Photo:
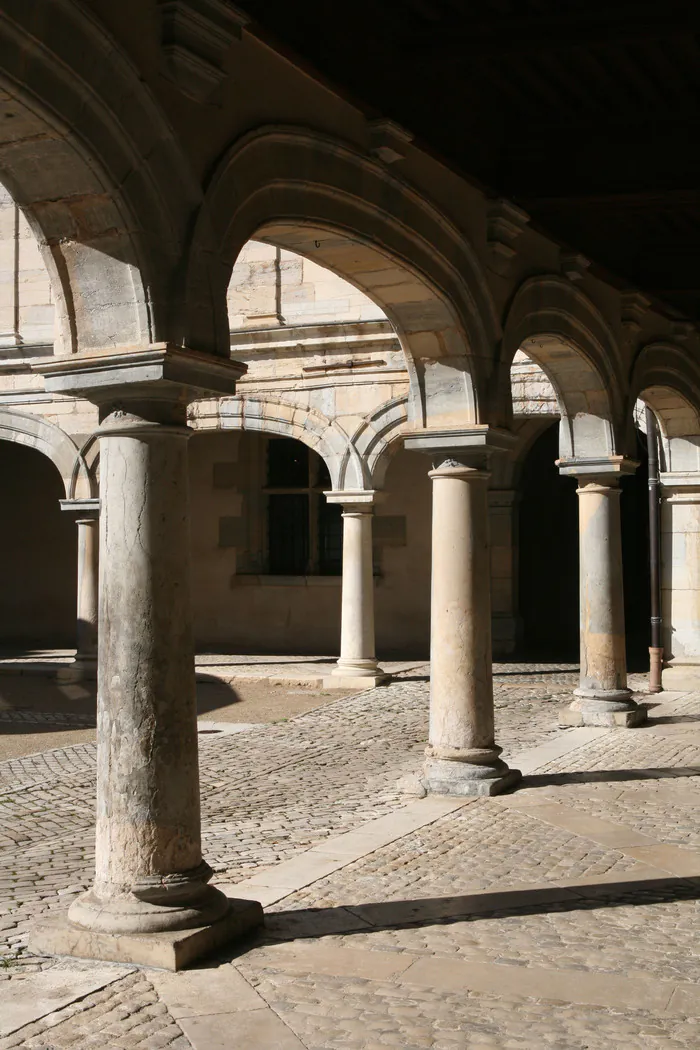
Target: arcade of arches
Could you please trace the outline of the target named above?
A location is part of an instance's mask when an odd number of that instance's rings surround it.
[[[431,720],[422,784],[428,793],[463,796],[501,792],[519,782],[494,737],[491,654],[580,659],[580,683],[565,722],[629,730],[646,717],[627,687],[627,666],[644,667],[649,594],[643,406],[651,407],[659,431],[664,683],[685,686],[700,683],[700,381],[698,332],[633,289],[621,290],[539,231],[508,201],[490,199],[411,145],[393,125],[371,129],[350,104],[309,80],[309,100],[278,113],[261,87],[260,112],[235,114],[223,98],[216,142],[195,134],[197,90],[180,111],[175,84],[144,83],[99,37],[98,23],[77,16],[55,47],[72,47],[75,78],[61,95],[8,64],[0,175],[7,188],[0,200],[0,464],[4,484],[3,551],[11,551],[0,597],[0,631],[5,649],[75,645],[77,674],[99,675],[97,860],[94,886],[70,906],[71,928],[90,932],[89,954],[107,953],[105,937],[207,928],[222,938],[260,919],[253,904],[232,915],[201,854],[193,690],[193,646],[240,652],[335,654],[339,661],[327,684],[361,689],[386,681],[381,659],[431,655]],[[81,62],[87,39],[105,56],[105,95],[91,95],[91,132],[70,133],[72,109],[86,103]],[[239,47],[254,51],[261,79],[280,98],[297,97],[299,72],[244,34]],[[42,149],[53,159],[51,186],[42,177]]]

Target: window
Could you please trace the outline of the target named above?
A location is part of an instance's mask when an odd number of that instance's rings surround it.
[[[323,459],[299,441],[287,438],[269,438],[267,448],[267,514],[268,572],[277,575],[339,575],[342,571],[342,506],[327,503],[323,493],[331,488],[330,475]]]

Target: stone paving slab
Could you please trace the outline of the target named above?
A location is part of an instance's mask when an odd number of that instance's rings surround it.
[[[113,968],[94,966],[88,971],[78,972],[56,968],[41,972],[27,975],[12,983],[12,995],[2,996],[2,1010],[0,1014],[0,1036],[6,1036],[34,1021],[44,1018],[75,1001],[116,981],[121,976]]]
[[[215,1050],[220,1047],[344,1050],[401,1047],[578,1050],[689,1050],[700,1045],[700,955],[698,948],[700,873],[696,815],[700,798],[700,695],[685,693],[653,698],[650,728],[626,731],[557,729],[557,712],[570,701],[573,667],[501,668],[495,684],[499,740],[528,772],[521,791],[495,799],[461,800],[455,809],[411,825],[424,802],[406,794],[406,784],[419,766],[426,733],[427,683],[412,671],[385,688],[336,701],[287,723],[200,737],[205,847],[220,881],[274,888],[275,871],[287,883],[269,909],[268,927],[247,949],[182,976],[193,982],[188,993],[157,975],[127,975],[105,989],[9,1037],[22,1050],[73,1047]],[[24,973],[51,973],[63,964],[26,953],[26,930],[36,916],[61,910],[91,877],[94,746],[83,745],[0,764],[0,830],[10,839],[0,857],[0,926],[8,965],[0,970],[0,997]]]

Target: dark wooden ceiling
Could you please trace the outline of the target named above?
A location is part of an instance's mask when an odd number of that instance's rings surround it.
[[[495,193],[510,198],[528,211],[537,225],[614,276],[661,302],[672,316],[700,319],[700,0],[404,0],[238,0],[253,19],[252,30],[306,64],[373,114],[393,119],[415,134],[418,143]]]

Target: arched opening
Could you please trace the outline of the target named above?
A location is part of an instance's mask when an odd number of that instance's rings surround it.
[[[200,298],[197,290],[213,289],[218,301],[217,328],[223,335],[225,296],[234,264],[246,242],[253,238],[305,257],[343,278],[379,306],[396,330],[400,348],[401,370],[408,373],[410,388],[409,415],[415,426],[457,426],[481,421],[484,377],[498,330],[497,314],[481,264],[464,234],[426,200],[374,160],[342,143],[300,128],[264,127],[240,140],[225,157],[208,187],[203,212],[194,235],[189,276],[192,303]],[[200,310],[190,311],[190,323],[194,343],[208,320]],[[384,372],[395,370],[397,362],[385,361]]]
[[[530,339],[516,355],[511,374],[515,420],[530,420],[541,429],[525,453],[519,472],[518,576],[520,647],[523,656],[539,660],[577,661],[579,646],[578,509],[575,480],[561,475],[555,461],[568,458],[594,458],[611,454],[612,426],[607,422],[606,391],[589,364],[579,362],[571,347],[556,348],[550,340]],[[629,670],[644,670],[648,665],[649,625],[650,611],[646,441],[643,433],[636,431],[636,449],[629,452],[641,463],[636,472],[621,478],[621,521],[627,657]],[[529,354],[532,350],[538,355],[536,363]]]
[[[372,450],[363,455],[358,446],[370,438],[372,417],[400,390],[405,401],[410,383],[401,346],[393,327],[381,307],[351,283],[311,259],[275,245],[254,241],[245,244],[233,269],[227,296],[232,357],[247,364],[247,371],[237,386],[240,407],[234,419],[232,402],[221,407],[222,417],[230,416],[224,425],[262,430],[310,440],[329,464],[333,489],[371,489]]]
[[[65,496],[64,484],[54,465],[38,451],[15,442],[0,440],[0,475],[5,495],[0,523],[0,548],[3,552],[2,585],[0,592],[0,635],[3,647],[36,649],[69,648],[75,645],[76,615],[77,546],[75,522],[60,510],[59,500]]]
[[[253,653],[332,655],[337,651],[340,622],[340,589],[342,565],[342,507],[328,503],[323,493],[330,489],[330,475],[325,461],[314,449],[294,438],[272,434],[226,431],[197,433],[190,444],[190,480],[192,495],[193,602],[196,640],[199,649]]]

